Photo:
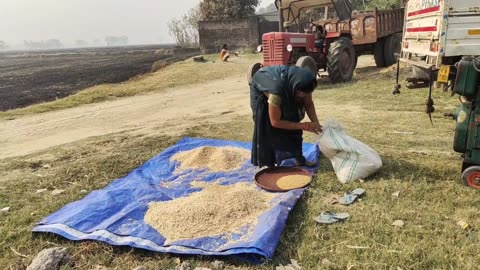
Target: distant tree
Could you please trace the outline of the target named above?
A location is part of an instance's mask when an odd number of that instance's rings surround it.
[[[128,45],[128,37],[126,36],[107,36],[105,39],[107,46],[124,46]]]
[[[198,22],[200,21],[201,15],[199,6],[190,9],[187,14],[185,14],[179,18],[174,18],[170,20],[167,24],[169,30],[169,34],[175,39],[177,45],[183,47],[198,47],[199,41]]]
[[[63,47],[63,46],[60,40],[56,39],[48,39],[50,40],[42,41],[24,41],[24,45],[26,49],[33,50],[46,50],[59,49]]]
[[[353,7],[353,9],[359,10],[372,9],[374,8],[383,9],[395,8],[400,7],[402,0],[354,0],[352,1]]]
[[[57,39],[50,39],[44,42],[46,50],[47,49],[58,49],[63,47],[62,43]]]
[[[258,14],[262,14],[267,13],[276,12],[277,10],[277,9],[274,3],[269,4],[268,6],[259,8],[256,13]]]
[[[202,0],[200,3],[200,9],[201,15],[203,20],[209,20],[213,21],[222,20],[229,20],[242,19],[255,14],[255,10],[259,3],[259,0]]]
[[[87,47],[89,46],[89,42],[84,40],[76,40],[75,42],[75,46],[79,48],[83,47]]]
[[[94,39],[93,42],[93,46],[94,46],[98,47],[103,45],[103,42],[99,39]]]
[[[8,48],[8,47],[7,43],[1,40],[0,41],[0,50],[4,50]]]

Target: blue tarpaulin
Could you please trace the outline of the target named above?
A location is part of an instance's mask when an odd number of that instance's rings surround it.
[[[149,203],[176,199],[201,190],[190,185],[191,181],[198,181],[199,174],[206,182],[221,179],[220,184],[227,185],[243,182],[252,182],[257,169],[247,161],[239,170],[217,173],[208,173],[205,169],[191,170],[173,173],[180,163],[170,159],[173,155],[181,151],[186,151],[205,146],[222,147],[238,147],[251,150],[251,143],[208,139],[190,138],[184,138],[175,145],[167,149],[127,175],[114,181],[103,189],[92,192],[80,200],[69,204],[36,224],[33,231],[55,233],[71,240],[96,240],[105,242],[112,245],[129,246],[159,252],[182,254],[201,255],[235,256],[251,261],[259,262],[272,257],[286,223],[289,213],[303,193],[304,189],[295,190],[279,194],[271,204],[271,208],[261,215],[255,228],[242,235],[238,233],[230,236],[241,240],[229,244],[224,235],[185,240],[165,244],[166,239],[160,233],[144,222],[144,216],[148,208]],[[308,160],[317,161],[319,152],[316,145],[305,144],[303,151]],[[312,172],[316,172],[317,168],[307,168]],[[290,165],[294,160],[289,160],[284,165]]]

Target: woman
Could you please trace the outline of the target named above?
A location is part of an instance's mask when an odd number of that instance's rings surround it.
[[[321,132],[322,128],[318,120],[312,98],[312,93],[317,85],[316,77],[311,71],[295,66],[268,66],[260,69],[253,77],[250,87],[250,100],[254,123],[254,132],[252,150],[252,164],[259,167],[280,165],[283,160],[295,158],[297,166],[313,166],[316,164],[306,161],[302,154],[303,130],[315,133]],[[311,121],[301,123],[305,116],[305,112]]]

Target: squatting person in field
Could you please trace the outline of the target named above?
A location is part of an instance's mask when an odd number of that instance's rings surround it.
[[[254,125],[254,131],[252,149],[252,164],[259,167],[280,165],[283,160],[295,158],[297,166],[314,166],[315,164],[307,161],[302,153],[303,131],[317,133],[322,131],[322,127],[319,123],[312,98],[312,93],[317,85],[316,77],[311,71],[295,66],[271,66],[261,68],[253,77],[250,87],[250,103],[253,115]],[[306,112],[311,122],[301,123],[305,116]]]
[[[229,58],[231,53],[228,49],[228,45],[227,44],[223,44],[223,45],[222,49],[220,53],[220,57],[223,62],[227,62]]]

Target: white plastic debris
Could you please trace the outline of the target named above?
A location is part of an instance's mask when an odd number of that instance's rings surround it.
[[[65,192],[65,190],[60,189],[57,189],[53,190],[51,194],[54,195],[59,195]]]
[[[405,223],[401,220],[397,220],[393,222],[392,225],[397,227],[399,228],[403,227]]]

